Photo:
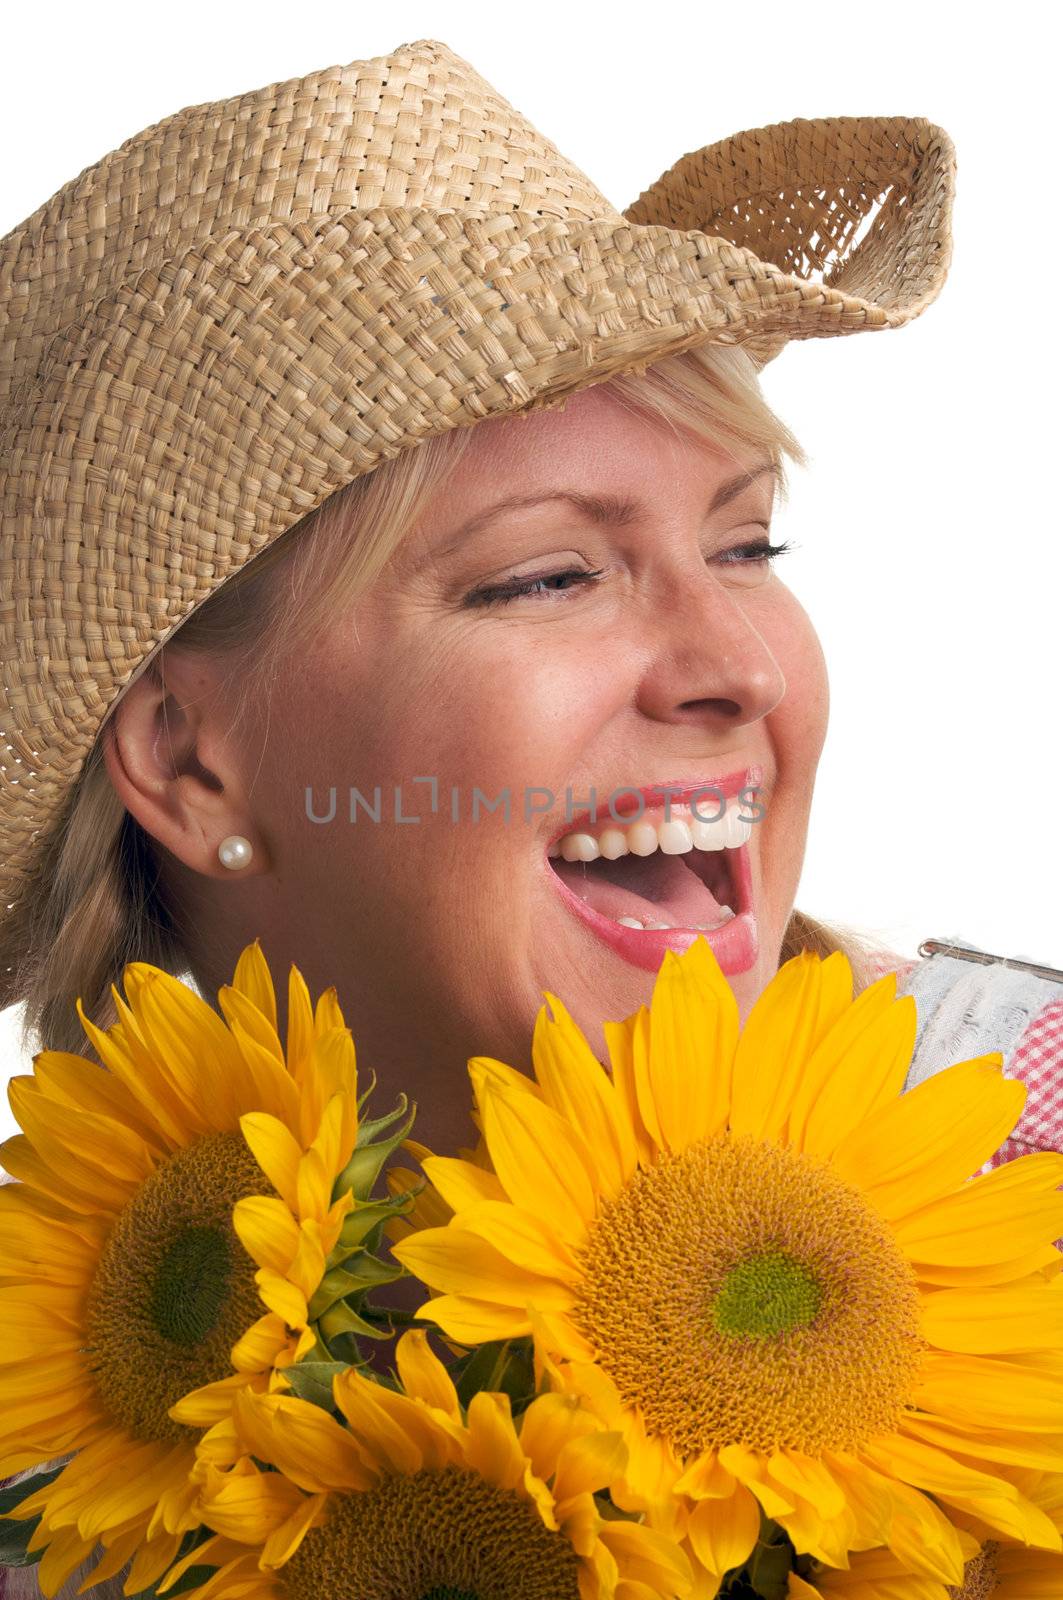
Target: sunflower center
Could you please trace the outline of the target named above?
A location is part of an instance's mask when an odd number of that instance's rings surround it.
[[[87,1353],[99,1393],[107,1410],[139,1439],[175,1440],[195,1433],[168,1418],[169,1407],[191,1390],[231,1375],[230,1348],[264,1312],[254,1279],[256,1267],[239,1242],[232,1225],[232,1208],[240,1197],[274,1192],[239,1133],[211,1133],[167,1159],[142,1185],[118,1217],[104,1247],[90,1291],[87,1312]]]
[[[516,1493],[489,1484],[478,1474],[453,1466],[441,1470],[389,1477],[373,1491],[330,1498],[324,1524],[309,1531],[290,1560],[279,1571],[286,1595],[295,1600],[362,1600],[370,1594],[377,1600],[579,1600],[579,1559],[565,1535],[546,1528],[534,1504]]]
[[[772,1337],[812,1323],[822,1302],[822,1294],[815,1278],[804,1264],[782,1253],[768,1253],[741,1261],[728,1273],[715,1299],[713,1314],[717,1331],[735,1337]]]
[[[984,1545],[978,1555],[965,1565],[963,1585],[959,1588],[950,1587],[947,1591],[952,1600],[987,1600],[998,1590],[998,1571],[995,1557],[998,1546],[991,1541]]]
[[[667,1438],[682,1459],[738,1442],[757,1452],[851,1450],[873,1434],[893,1429],[906,1404],[922,1353],[917,1282],[886,1224],[860,1193],[843,1183],[824,1162],[792,1149],[724,1133],[641,1170],[614,1200],[603,1203],[583,1252],[584,1278],[572,1318],[597,1351],[626,1404],[640,1408],[649,1432]]]
[[[216,1324],[227,1297],[232,1264],[229,1242],[219,1229],[195,1226],[187,1229],[172,1242],[159,1263],[151,1293],[151,1313],[156,1329],[163,1338],[181,1346],[196,1346],[208,1336]]]

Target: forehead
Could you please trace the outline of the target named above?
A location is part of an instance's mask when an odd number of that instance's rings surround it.
[[[450,477],[431,509],[451,515],[518,489],[530,493],[557,486],[563,478],[567,485],[638,494],[639,485],[690,479],[699,493],[741,473],[760,468],[770,455],[762,446],[728,447],[713,439],[708,421],[703,432],[695,433],[666,417],[642,412],[604,383],[568,396],[562,406],[488,420],[473,427],[460,470]],[[770,473],[757,480],[769,494],[774,480]]]

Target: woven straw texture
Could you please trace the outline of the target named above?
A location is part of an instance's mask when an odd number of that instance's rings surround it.
[[[586,386],[706,340],[740,343],[761,367],[789,341],[904,325],[938,295],[950,264],[955,152],[947,133],[920,117],[804,118],[738,134],[685,156],[623,212],[444,43],[428,40],[218,103],[184,110],[139,134],[75,179],[0,243],[0,914],[33,888],[42,841],[64,822],[75,780],[108,712],[157,647],[219,584],[335,490],[427,436],[493,416],[551,404]]]

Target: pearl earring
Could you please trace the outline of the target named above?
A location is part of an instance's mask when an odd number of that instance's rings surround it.
[[[222,841],[218,848],[218,856],[223,865],[230,869],[237,870],[243,868],[250,862],[253,852],[251,842],[242,836],[235,835],[228,837]]]

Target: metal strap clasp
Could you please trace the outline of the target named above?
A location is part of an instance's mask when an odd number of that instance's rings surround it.
[[[918,951],[920,957],[941,954],[983,965],[998,964],[1010,969],[1027,972],[1047,980],[1063,984],[1063,971],[1028,961],[991,954],[980,950],[970,949],[929,938],[921,944]]]

